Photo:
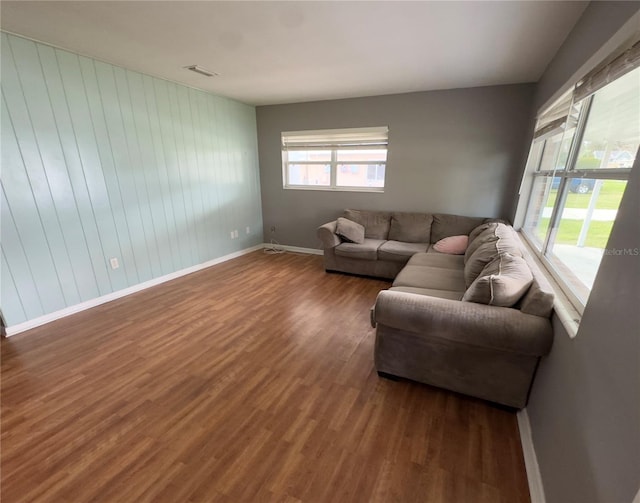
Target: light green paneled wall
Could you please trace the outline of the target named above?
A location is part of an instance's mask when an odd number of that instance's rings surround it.
[[[240,250],[262,242],[262,223],[254,107],[67,52],[2,32],[1,175],[1,309],[9,326]],[[117,257],[121,267],[112,270],[108,260]],[[232,230],[238,230],[239,239],[230,239]]]

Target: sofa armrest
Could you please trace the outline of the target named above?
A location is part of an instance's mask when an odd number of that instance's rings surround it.
[[[410,293],[384,290],[378,294],[373,315],[374,321],[378,324],[413,333],[420,337],[434,337],[478,347],[484,347],[504,351],[540,356],[547,354],[552,346],[553,333],[550,319],[523,313],[513,308],[499,307],[439,298]]]
[[[335,233],[337,221],[333,221],[320,226],[317,230],[317,236],[321,241],[324,249],[332,248],[336,246],[342,242]]]

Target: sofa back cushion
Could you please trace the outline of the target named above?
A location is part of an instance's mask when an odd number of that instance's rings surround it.
[[[446,237],[461,235],[468,235],[474,228],[483,223],[485,219],[480,217],[471,217],[443,214],[433,214],[433,222],[431,228],[430,242],[435,243]]]
[[[356,222],[365,227],[365,238],[372,239],[377,239],[384,240],[388,239],[391,219],[391,213],[387,212],[366,210],[357,210],[347,209],[342,216],[347,219]]]
[[[546,280],[540,281],[537,276],[522,299],[519,306],[520,310],[524,313],[548,318],[550,317],[553,309],[555,294]]]
[[[527,263],[522,257],[506,253],[499,253],[494,260],[487,264],[479,275],[467,289],[462,299],[464,301],[504,307],[512,307],[518,302],[529,288],[533,280],[533,275]]]
[[[433,218],[432,214],[424,213],[395,212],[391,214],[391,219],[388,239],[391,240],[409,243],[429,243]]]
[[[469,243],[470,243],[476,239],[480,234],[497,225],[497,222],[486,222],[482,224],[473,229],[469,234]]]
[[[499,240],[495,231],[498,224],[496,223],[487,223],[477,227],[470,233],[468,245],[465,253],[464,262],[466,263],[473,253],[482,245],[488,242]]]
[[[502,223],[498,223],[495,227],[491,227],[487,230],[483,231],[474,241],[481,239],[485,240],[479,246],[475,247],[469,255],[465,254],[466,261],[464,271],[466,285],[468,288],[480,274],[486,265],[494,259],[500,253],[509,253],[521,257],[523,256],[521,242],[512,227]]]

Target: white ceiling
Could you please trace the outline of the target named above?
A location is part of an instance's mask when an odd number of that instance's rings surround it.
[[[148,74],[161,77],[255,105],[273,104],[429,90],[529,82],[537,81],[589,2],[559,1],[462,2],[392,1],[257,2],[177,1],[3,1],[1,5],[1,29]],[[182,68],[195,63],[221,74],[213,79],[201,76]]]

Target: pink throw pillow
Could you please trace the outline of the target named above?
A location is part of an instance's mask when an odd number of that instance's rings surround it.
[[[464,254],[467,248],[468,244],[468,235],[458,235],[444,238],[440,240],[434,244],[434,249],[439,252],[449,254],[460,255]]]

